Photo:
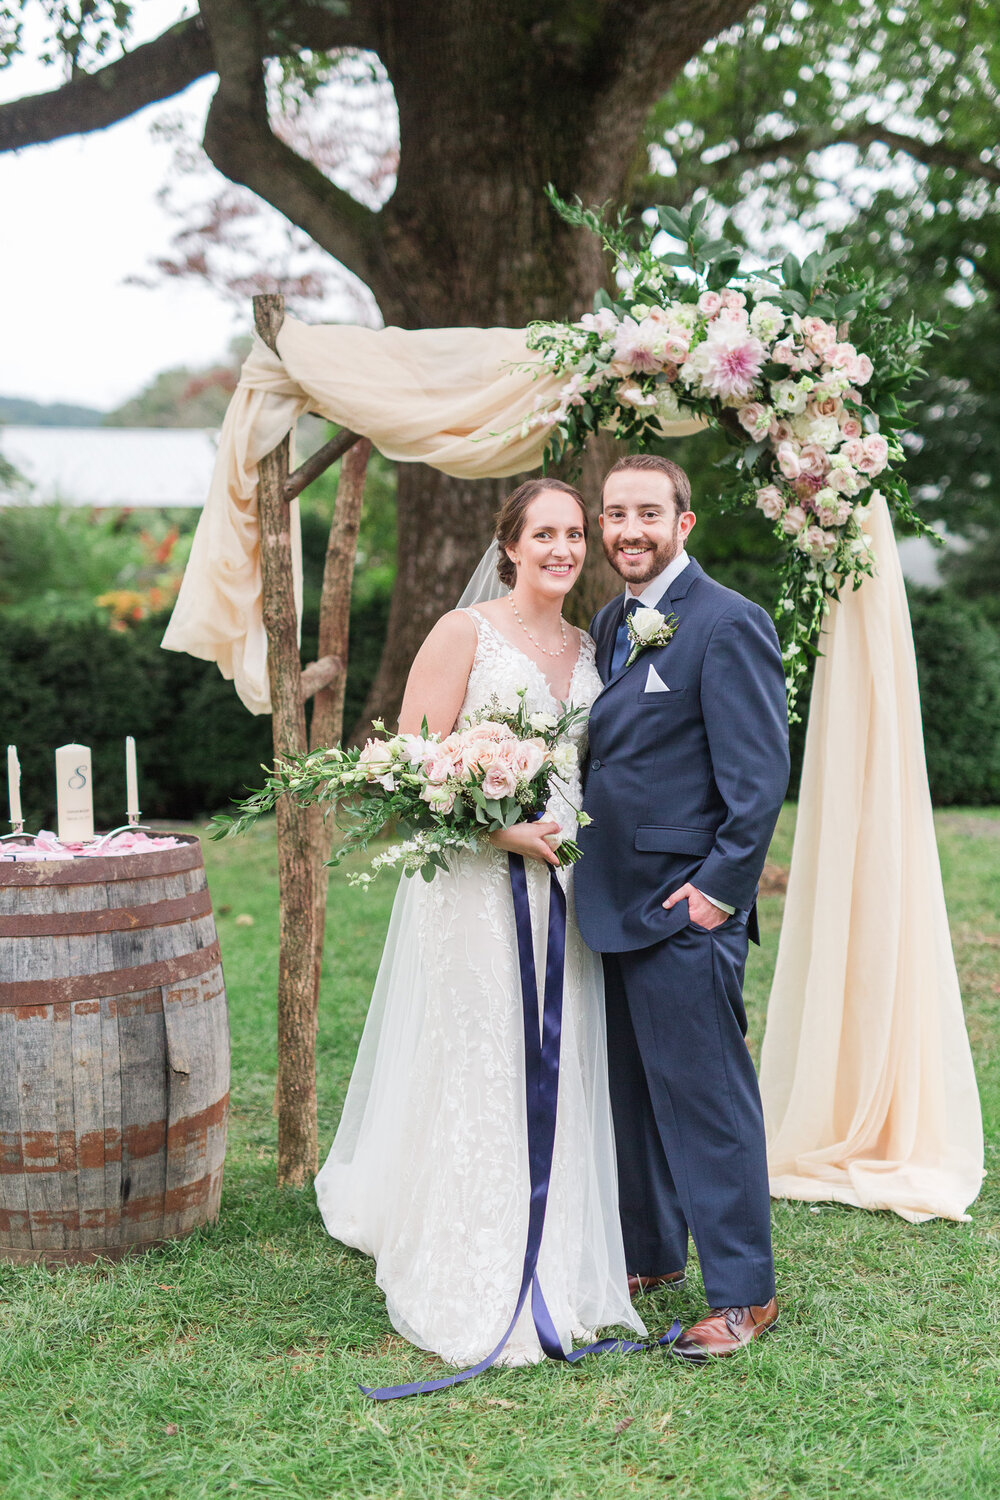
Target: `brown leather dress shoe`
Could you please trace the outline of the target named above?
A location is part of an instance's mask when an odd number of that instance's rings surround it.
[[[775,1325],[778,1318],[777,1298],[772,1298],[766,1306],[730,1307],[712,1309],[709,1315],[686,1331],[671,1346],[672,1352],[692,1362],[699,1363],[736,1353]]]
[[[628,1274],[628,1286],[630,1297],[634,1299],[637,1295],[654,1290],[662,1286],[667,1285],[677,1288],[683,1286],[686,1280],[686,1273],[683,1269],[661,1275],[647,1276],[635,1274]]]

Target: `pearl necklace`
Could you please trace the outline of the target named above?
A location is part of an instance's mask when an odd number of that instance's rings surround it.
[[[565,621],[560,613],[560,621],[562,644],[558,651],[553,651],[543,647],[526,625],[519,612],[513,598],[513,594],[509,593],[507,597],[517,622],[537,650],[552,658],[557,658],[563,655],[566,649],[568,641]]]

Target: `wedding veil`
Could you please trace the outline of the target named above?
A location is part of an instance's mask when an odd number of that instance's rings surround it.
[[[476,605],[502,597],[509,591],[508,586],[500,581],[497,571],[497,544],[495,539],[491,539],[487,549],[471,577],[457,603],[457,609]]]

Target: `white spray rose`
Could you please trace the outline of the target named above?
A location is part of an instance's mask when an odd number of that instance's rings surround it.
[[[552,765],[556,774],[564,779],[572,777],[578,766],[578,754],[575,746],[569,740],[563,740],[553,748],[551,755]]]
[[[542,733],[553,730],[556,726],[557,720],[556,716],[546,712],[537,712],[529,716],[529,721],[530,727],[537,733]]]
[[[785,318],[781,309],[775,304],[761,300],[753,309],[750,315],[750,328],[753,334],[766,343],[773,341],[784,328]]]
[[[807,392],[801,387],[800,383],[792,380],[776,381],[771,387],[771,396],[774,407],[777,411],[793,415],[797,415],[804,412],[807,401]]]

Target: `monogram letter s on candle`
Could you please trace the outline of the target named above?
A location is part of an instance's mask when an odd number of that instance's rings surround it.
[[[55,750],[59,841],[66,843],[91,841],[94,837],[90,747],[69,743]]]
[[[19,762],[15,745],[9,745],[7,749],[8,793],[10,821],[14,829],[19,832],[23,823],[20,796],[20,784],[21,774]]]

